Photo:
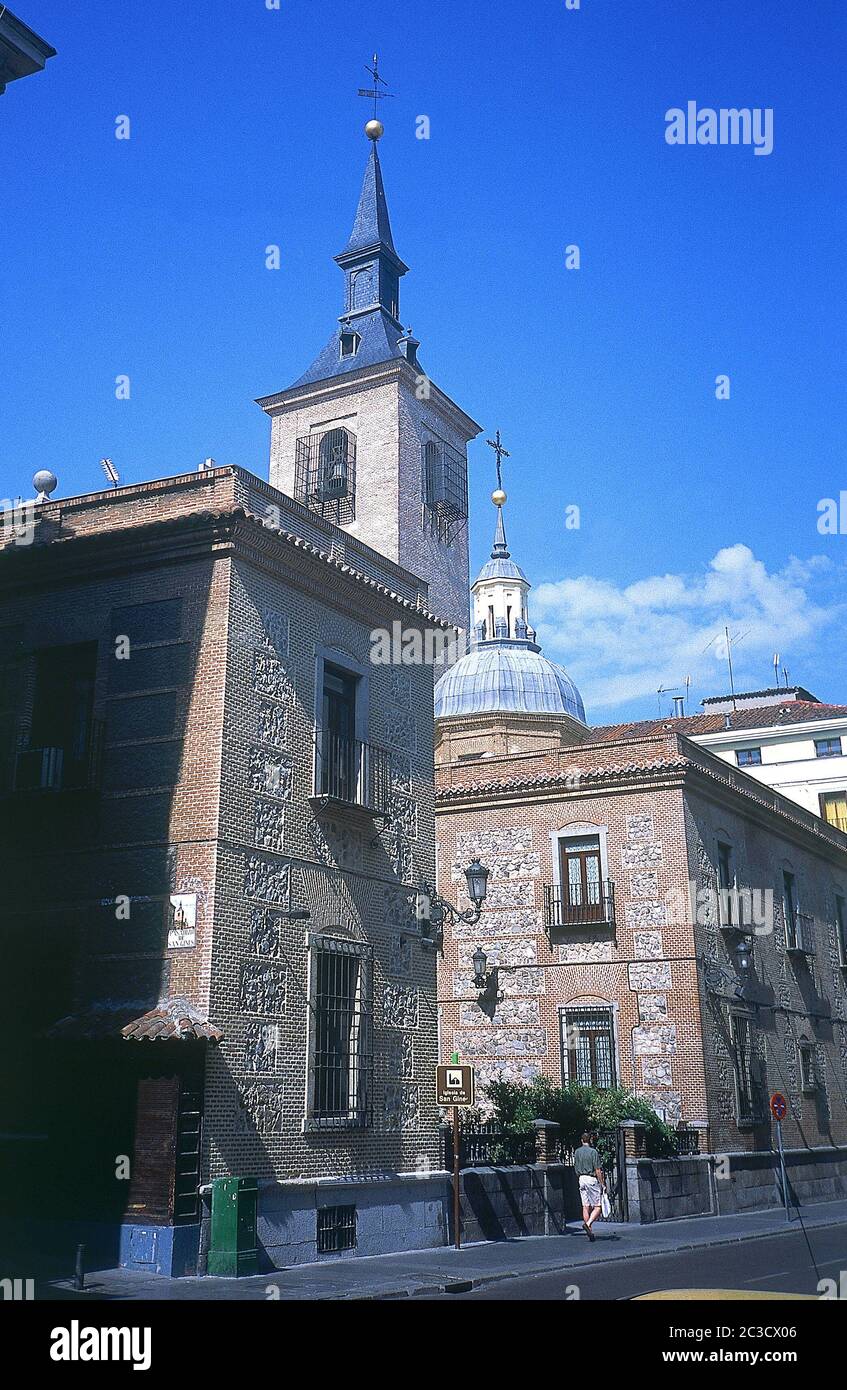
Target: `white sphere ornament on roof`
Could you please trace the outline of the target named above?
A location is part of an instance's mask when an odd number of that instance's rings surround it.
[[[32,482],[33,486],[36,490],[37,496],[36,500],[41,502],[49,500],[50,494],[56,489],[58,482],[56,475],[50,470],[43,469],[36,472],[33,477]]]

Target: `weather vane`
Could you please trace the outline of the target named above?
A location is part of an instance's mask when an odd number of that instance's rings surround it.
[[[396,95],[380,89],[380,85],[385,88],[385,82],[378,72],[378,54],[373,54],[373,68],[365,66],[367,71],[371,74],[373,81],[373,87],[366,89],[358,88],[358,96],[373,100],[373,117],[367,124],[365,129],[370,139],[379,139],[384,129],[378,118],[378,101]]]
[[[495,451],[496,457],[497,483],[497,493],[503,493],[501,470],[501,463],[503,458],[509,458],[511,453],[502,445],[499,428],[496,432],[494,440],[489,439],[485,442]],[[502,500],[505,501],[505,493]]]

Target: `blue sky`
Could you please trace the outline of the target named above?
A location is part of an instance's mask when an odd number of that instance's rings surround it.
[[[4,162],[3,269],[0,286],[0,496],[26,492],[35,466],[53,467],[64,495],[101,486],[98,458],[112,456],[127,482],[188,470],[206,455],[267,475],[268,428],[253,398],[288,385],[313,360],[340,312],[341,274],[331,260],[348,236],[368,147],[360,129],[368,111],[355,94],[374,48],[397,99],[384,103],[387,132],[380,149],[397,248],[412,270],[402,283],[401,314],[422,341],[420,358],[433,379],[510,448],[508,525],[513,552],[530,575],[544,649],[569,667],[596,722],[656,714],[656,688],[693,676],[692,704],[727,684],[712,636],[730,622],[739,685],[770,684],[772,651],[820,698],[847,701],[843,603],[847,537],[818,534],[817,502],[847,487],[844,451],[845,397],[843,74],[847,9],[835,0],[681,4],[676,0],[582,0],[577,12],[554,0],[527,5],[284,0],[275,12],[263,0],[109,3],[105,0],[15,0],[14,11],[59,50],[44,74],[10,85],[0,102]],[[702,107],[773,107],[774,153],[760,158],[748,147],[671,147],[664,141],[665,111],[694,99]],[[493,526],[491,454],[481,438],[471,449],[472,569],[484,560]],[[282,270],[265,269],[266,244],[282,246]],[[131,400],[115,400],[114,378],[129,373]],[[114,139],[115,117],[130,115],[132,139]],[[581,269],[565,269],[565,246],[580,245]],[[730,375],[730,400],[715,400],[717,374]],[[430,116],[431,139],[415,139],[417,115]],[[567,504],[580,506],[580,529],[565,528]]]

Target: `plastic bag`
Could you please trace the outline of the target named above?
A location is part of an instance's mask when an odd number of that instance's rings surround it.
[[[601,1214],[603,1219],[608,1220],[611,1215],[611,1203],[606,1189],[604,1187],[601,1198]]]

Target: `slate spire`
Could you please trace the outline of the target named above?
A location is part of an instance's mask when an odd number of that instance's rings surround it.
[[[396,259],[397,255],[393,242],[388,209],[376,142],[372,141],[353,229],[347,245],[341,255],[345,256],[351,252],[356,252],[379,246],[389,251]]]
[[[371,146],[354,223],[347,245],[335,260],[345,273],[346,282],[345,315],[373,310],[382,310],[399,327],[399,279],[409,269],[398,256],[393,240],[376,139],[372,137]]]
[[[507,546],[507,542],[503,517],[503,504],[497,505],[497,520],[494,541],[491,556],[492,559],[508,559],[510,556],[510,552]]]

